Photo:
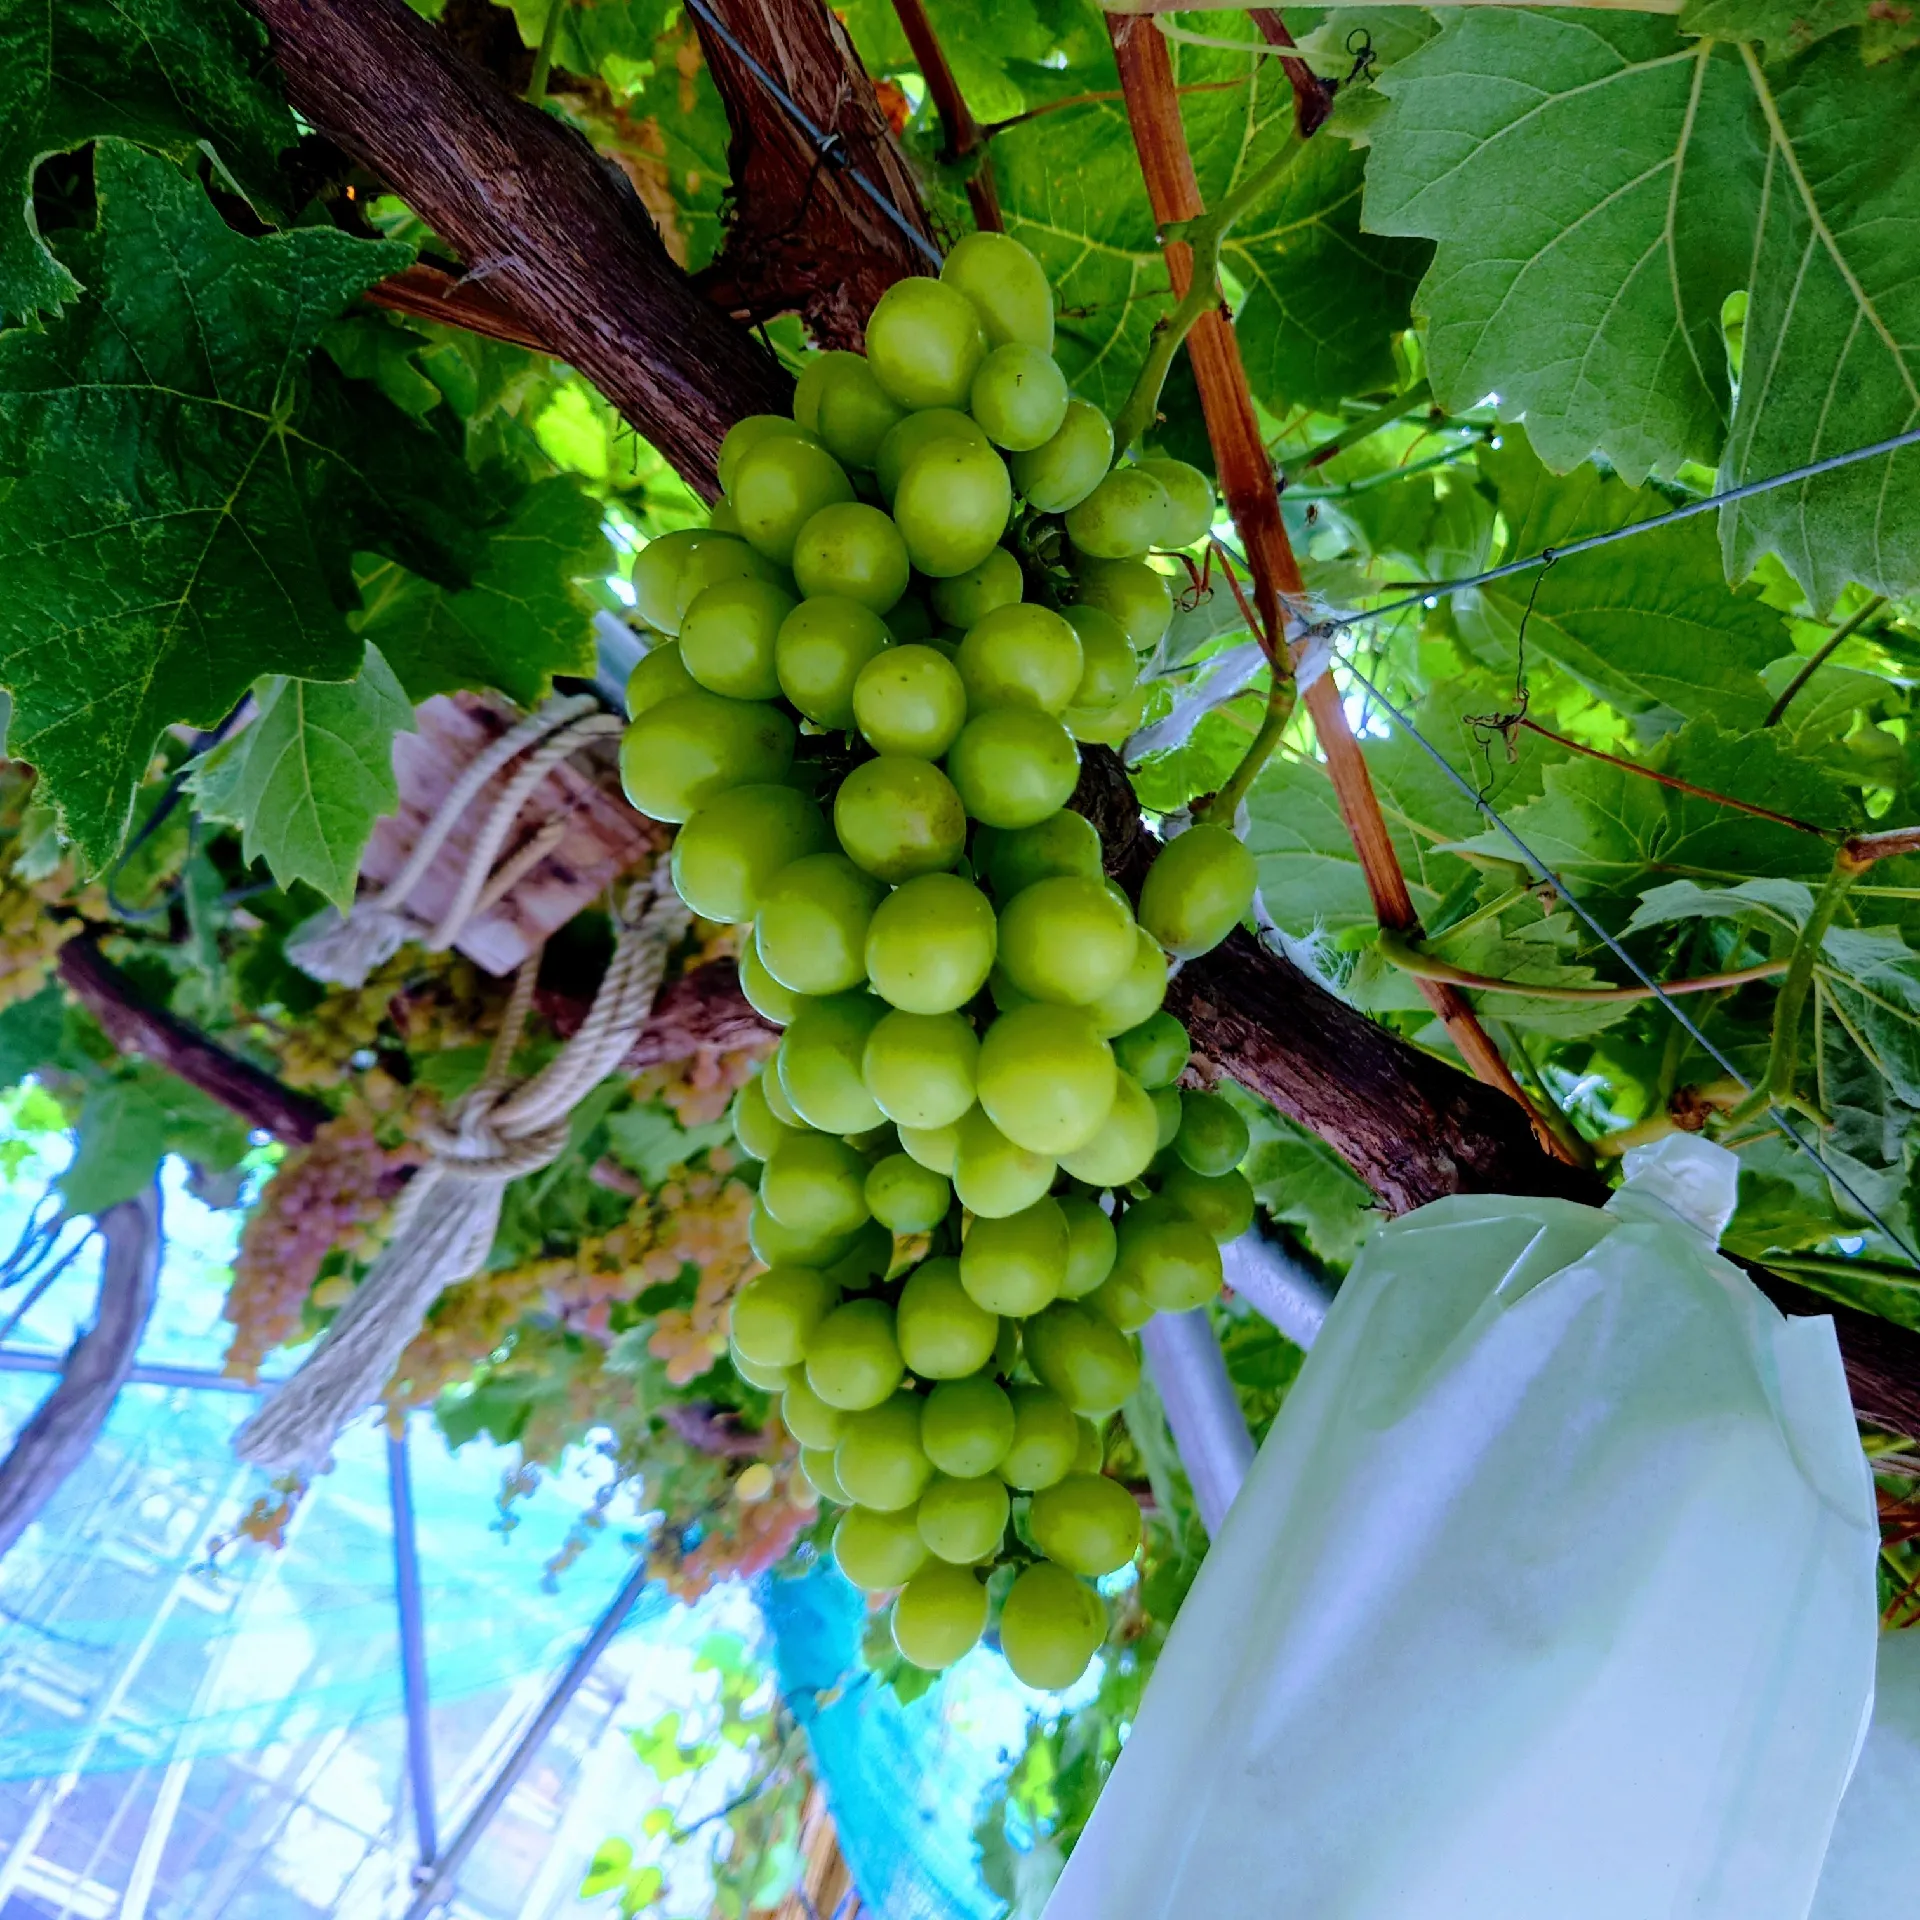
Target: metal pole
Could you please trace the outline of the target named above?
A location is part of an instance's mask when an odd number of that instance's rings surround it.
[[[450,1897],[452,1882],[468,1855],[548,1738],[572,1698],[626,1620],[648,1582],[646,1560],[640,1559],[505,1760],[499,1771],[436,1862],[406,1913],[405,1920],[425,1920]]]
[[[1280,1245],[1264,1237],[1256,1226],[1222,1249],[1226,1283],[1287,1338],[1304,1350],[1312,1347],[1330,1306],[1331,1295],[1322,1283]]]
[[[1215,1537],[1254,1459],[1254,1444],[1227,1370],[1221,1348],[1205,1309],[1157,1314],[1142,1330],[1142,1340],[1151,1373],[1208,1534]]]
[[[433,1866],[438,1852],[437,1817],[429,1714],[430,1702],[424,1643],[423,1612],[407,1443],[404,1427],[398,1432],[389,1431],[387,1444],[394,1537],[395,1576],[409,1779],[422,1875]]]
[[[266,1381],[252,1384],[207,1370],[165,1365],[136,1365],[127,1375],[125,1385],[148,1385],[249,1395],[265,1391],[278,1382]],[[0,1348],[0,1371],[52,1375],[63,1374],[66,1364],[66,1355],[13,1348]]]

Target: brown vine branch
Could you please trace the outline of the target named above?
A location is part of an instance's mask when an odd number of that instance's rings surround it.
[[[1302,140],[1309,138],[1324,124],[1332,109],[1335,90],[1332,84],[1315,74],[1305,59],[1282,56],[1281,62],[1294,95],[1296,130]],[[1270,8],[1251,8],[1248,15],[1269,45],[1278,48],[1294,48],[1297,44],[1287,27],[1279,10]]]
[[[966,103],[922,0],[894,0],[894,9],[939,113],[944,137],[943,158],[951,164],[978,154],[978,162],[965,181],[966,196],[979,229],[1005,232],[991,160],[984,148],[983,131]]]

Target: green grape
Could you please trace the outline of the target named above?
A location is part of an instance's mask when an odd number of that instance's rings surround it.
[[[631,573],[637,615],[650,627],[664,634],[678,633],[678,582],[687,558],[694,548],[716,536],[712,529],[695,527],[676,530],[648,541],[635,557]]]
[[[1217,1244],[1224,1245],[1246,1232],[1254,1222],[1256,1195],[1247,1177],[1236,1168],[1214,1177],[1199,1173],[1184,1165],[1177,1165],[1162,1178],[1159,1196],[1203,1227]]]
[[[906,1279],[897,1302],[897,1337],[909,1371],[927,1380],[957,1380],[978,1372],[993,1358],[999,1333],[998,1314],[980,1305],[962,1285],[959,1261],[944,1256],[924,1260]]]
[[[728,492],[738,514],[744,539],[761,555],[784,566],[791,562],[799,533],[820,509],[855,498],[852,484],[841,465],[822,447],[806,440],[772,436],[755,445],[742,457]]]
[[[732,788],[715,796],[690,817],[673,842],[670,858],[673,885],[684,903],[703,918],[733,924],[753,919],[766,886],[792,861],[832,848],[833,836],[816,802],[791,787],[764,784]]]
[[[873,1215],[896,1234],[927,1233],[948,1215],[952,1197],[950,1181],[924,1167],[903,1152],[885,1156],[869,1170],[865,1184],[866,1202]]]
[[[732,787],[780,782],[791,767],[796,737],[793,723],[773,706],[697,690],[660,701],[629,724],[621,741],[620,762],[623,786],[632,805],[652,819],[681,823],[712,798]]]
[[[1192,1048],[1186,1029],[1175,1017],[1162,1010],[1112,1041],[1119,1065],[1149,1090],[1172,1085],[1187,1066]]]
[[[1074,1463],[1073,1473],[1100,1473],[1103,1469],[1105,1457],[1105,1446],[1099,1427],[1091,1420],[1081,1416],[1080,1421],[1081,1444]]]
[[[1005,462],[990,445],[975,445],[953,437],[940,437],[921,449],[905,464],[891,508],[915,569],[939,579],[962,574],[979,565],[998,544],[1011,514],[1012,490]]]
[[[889,397],[906,409],[965,408],[974,374],[988,349],[979,317],[965,295],[941,281],[916,277],[895,282],[881,297],[867,322],[865,342],[869,367]]]
[[[941,268],[941,280],[966,295],[976,311],[988,342],[996,347],[1015,341],[1050,353],[1054,335],[1053,297],[1044,270],[1028,249],[1004,234],[982,231],[965,234],[949,252]]]
[[[1166,843],[1154,860],[1140,892],[1140,923],[1171,953],[1187,959],[1208,952],[1230,934],[1250,909],[1259,877],[1254,857],[1236,836],[1222,827],[1201,823]]]
[[[919,1127],[903,1124],[897,1128],[903,1150],[920,1165],[951,1180],[956,1168],[958,1140],[958,1124]]]
[[[876,993],[891,1006],[911,1013],[934,1014],[952,1011],[973,998],[984,984],[994,962],[995,922],[992,908],[976,887],[952,874],[931,873],[908,880],[879,905],[873,915],[865,949],[865,965]]]
[[[843,1140],[827,1133],[804,1133],[783,1144],[763,1170],[759,1198],[780,1224],[821,1239],[851,1234],[871,1216],[864,1195],[866,1164],[860,1155]]]
[[[879,753],[912,755],[933,760],[948,751],[967,718],[965,688],[954,664],[931,647],[908,643],[872,657],[859,668],[852,690],[852,715],[863,736]]]
[[[1004,1014],[1038,1004],[1014,987],[1007,977],[1003,967],[996,965],[989,977],[989,990],[996,1008]]]
[[[992,835],[983,869],[997,897],[1005,903],[1039,881],[1056,876],[1075,876],[1098,882],[1103,878],[1101,845],[1097,831],[1085,817],[1064,807],[1032,826]],[[981,854],[976,840],[976,865],[980,864]]]
[[[675,695],[698,690],[699,684],[686,669],[677,644],[667,640],[644,655],[630,674],[626,687],[625,702],[628,719],[635,719],[644,711]]]
[[[830,505],[812,516],[801,529],[794,545],[792,563],[796,582],[804,597],[828,596],[855,601],[877,614],[885,614],[905,593],[910,571],[906,546],[889,515],[858,501]]]
[[[892,1010],[874,1028],[864,1048],[863,1069],[864,1083],[883,1113],[902,1127],[918,1130],[949,1128],[973,1106],[976,1095],[979,1042],[970,1023],[958,1012],[927,1015]]]
[[[1064,612],[1081,642],[1083,669],[1069,705],[1073,709],[1095,712],[1110,710],[1136,688],[1137,661],[1124,631],[1111,615],[1096,607],[1077,603]]]
[[[782,1226],[757,1198],[749,1219],[748,1240],[755,1257],[769,1266],[800,1265],[828,1273],[850,1250],[855,1242],[846,1237],[820,1240]]]
[[[1055,715],[1067,705],[1079,683],[1083,668],[1081,645],[1073,627],[1057,613],[1034,603],[1015,603],[987,613],[969,629],[959,647],[955,660],[971,709],[1032,708]]]
[[[1072,1176],[1096,1187],[1119,1188],[1142,1176],[1158,1150],[1158,1120],[1152,1097],[1125,1073],[1117,1073],[1113,1101],[1097,1132],[1085,1145],[1061,1158],[1062,1167]]]
[[[1052,437],[1040,447],[1013,455],[1012,474],[1019,492],[1041,513],[1065,513],[1093,492],[1111,467],[1114,447],[1112,427],[1103,413],[1086,402],[1071,400],[1062,423]]]
[[[988,1313],[1020,1318],[1036,1313],[1057,1298],[1065,1278],[1069,1246],[1067,1222],[1057,1203],[1043,1197],[1018,1212],[1000,1218],[976,1218],[969,1229],[958,1262],[958,1278],[969,1298]]]
[[[1204,473],[1185,462],[1164,458],[1140,460],[1138,468],[1158,481],[1168,493],[1171,511],[1153,544],[1163,548],[1190,547],[1204,538],[1211,529],[1215,509],[1212,487]]]
[[[1067,1221],[1069,1232],[1068,1264],[1059,1294],[1063,1299],[1077,1300],[1094,1291],[1109,1274],[1117,1254],[1117,1237],[1113,1222],[1096,1201],[1084,1194],[1065,1194],[1056,1201]]]
[[[818,995],[836,994],[859,985],[866,977],[864,950],[870,921],[885,892],[884,886],[837,852],[810,855],[784,868],[763,890],[754,934],[760,957],[774,977],[797,992]]]
[[[976,566],[958,575],[933,582],[930,597],[933,611],[952,627],[965,630],[1001,607],[1020,603],[1024,589],[1022,570],[1016,557],[1006,548],[996,547]]]
[[[850,1504],[848,1496],[835,1475],[832,1452],[824,1449],[803,1448],[801,1452],[801,1468],[803,1475],[819,1496],[830,1504],[843,1507]]]
[[[1143,561],[1130,559],[1083,562],[1077,570],[1078,602],[1106,612],[1119,624],[1136,654],[1149,652],[1160,643],[1172,621],[1173,596],[1165,575]]]
[[[974,375],[969,398],[970,411],[995,444],[1012,452],[1034,450],[1048,442],[1065,421],[1070,398],[1065,377],[1048,352],[1016,342],[992,349]]]
[[[988,1594],[972,1569],[937,1562],[908,1580],[895,1602],[891,1622],[895,1645],[904,1659],[921,1669],[938,1671],[958,1660],[978,1642],[987,1620]]]
[[[1220,1095],[1190,1089],[1182,1094],[1182,1121],[1173,1143],[1175,1153],[1197,1173],[1210,1176],[1223,1174],[1240,1165],[1251,1145],[1249,1127],[1239,1112]]]
[[[858,1298],[834,1307],[814,1328],[805,1345],[806,1381],[815,1394],[832,1406],[851,1413],[877,1407],[899,1388],[905,1369],[896,1341],[893,1308],[878,1299]]]
[[[891,645],[887,628],[872,609],[851,599],[822,595],[803,599],[784,619],[775,640],[775,668],[781,691],[803,715],[825,729],[843,729],[853,722],[853,690],[863,669]]]
[[[738,579],[754,579],[785,587],[792,583],[781,567],[758,553],[742,537],[713,535],[687,551],[674,576],[674,632],[679,634],[692,604],[710,588]]]
[[[891,1232],[878,1222],[869,1220],[846,1242],[835,1243],[847,1246],[847,1251],[822,1269],[845,1292],[864,1291],[883,1278],[893,1264],[894,1242]]]
[[[1115,1273],[1128,1272],[1158,1311],[1180,1312],[1204,1305],[1217,1296],[1224,1277],[1218,1246],[1202,1226],[1157,1196],[1128,1209],[1118,1224],[1119,1250]]]
[[[1037,1004],[1001,1014],[983,1037],[977,1075],[980,1104],[996,1127],[1019,1147],[1058,1159],[1072,1154],[1096,1136],[1113,1104],[1117,1076],[1110,1047],[1094,1033],[1085,1017],[1056,1006]]]
[[[964,1566],[983,1561],[995,1552],[1003,1539],[1011,1507],[1005,1482],[990,1474],[972,1478],[938,1476],[929,1483],[916,1511],[916,1522],[921,1539],[940,1560]]]
[[[1000,1465],[1014,1439],[1016,1424],[1013,1405],[1005,1389],[985,1371],[964,1378],[937,1384],[924,1402],[921,1437],[923,1448],[939,1471],[958,1478],[969,1478],[992,1472]]]
[[[777,1265],[748,1282],[735,1297],[730,1308],[729,1337],[748,1358],[767,1366],[792,1366],[801,1363],[811,1338],[835,1306],[838,1291],[822,1272],[806,1267]]]
[[[1168,982],[1167,962],[1160,947],[1143,929],[1136,929],[1136,956],[1116,983],[1086,1009],[1097,1032],[1108,1039],[1133,1029],[1155,1013],[1164,999]]]
[[[1016,892],[1001,912],[1000,960],[1013,984],[1030,998],[1059,1005],[1084,1005],[1096,1001],[1118,985],[1138,958],[1138,932],[1129,909],[1100,881],[1073,875],[1054,875]]]
[[[749,1003],[761,1016],[777,1026],[787,1026],[810,998],[797,994],[774,979],[766,970],[753,939],[749,938],[743,941],[736,963],[742,992]]]
[[[1014,1418],[1014,1435],[997,1468],[1002,1478],[1017,1489],[1031,1491],[1055,1483],[1070,1471],[1079,1451],[1080,1436],[1077,1418],[1062,1398],[1048,1387],[1017,1385],[1010,1389]]]
[[[1049,1559],[1073,1573],[1098,1578],[1129,1564],[1140,1547],[1143,1529],[1140,1507],[1119,1483],[1100,1474],[1074,1474],[1035,1495],[1028,1521],[1034,1538]]]
[[[1066,531],[1076,550],[1094,559],[1122,559],[1142,556],[1158,543],[1160,530],[1173,519],[1173,506],[1165,488],[1152,475],[1136,467],[1121,467],[1112,472],[1081,502],[1065,514]]]
[[[1153,1089],[1150,1095],[1157,1119],[1156,1152],[1169,1147],[1177,1134],[1182,1117],[1182,1108],[1178,1090],[1170,1086]]]
[[[911,1507],[926,1487],[934,1472],[920,1444],[921,1403],[913,1394],[900,1391],[878,1405],[850,1413],[835,1451],[835,1474],[856,1503],[881,1511],[896,1511]]]
[[[769,1110],[775,1120],[795,1131],[811,1130],[810,1123],[804,1121],[792,1107],[780,1082],[776,1059],[764,1063],[756,1076]],[[798,1001],[805,997],[795,996]]]
[[[929,641],[935,635],[935,622],[924,598],[919,592],[909,591],[886,614],[886,623],[890,636],[896,644],[905,645]]]
[[[738,517],[730,501],[723,494],[713,502],[708,513],[708,528],[710,532],[728,534],[739,537]]]
[[[842,783],[834,803],[834,827],[843,851],[863,870],[893,884],[953,867],[965,847],[966,817],[959,795],[942,771],[926,759],[884,754],[855,768]]]
[[[744,1381],[770,1394],[782,1394],[796,1374],[793,1368],[768,1366],[752,1360],[730,1342],[729,1357],[736,1371]]]
[[[929,1551],[919,1532],[914,1510],[886,1512],[855,1505],[842,1514],[835,1529],[832,1553],[841,1571],[851,1583],[867,1592],[887,1591],[903,1586],[928,1563]]]
[[[875,459],[875,480],[883,499],[892,507],[907,465],[921,451],[943,440],[955,440],[976,448],[991,449],[985,435],[967,413],[951,408],[937,408],[911,413],[884,438]]]
[[[1105,1415],[1115,1410],[1135,1391],[1140,1381],[1140,1357],[1130,1341],[1101,1313],[1071,1301],[1059,1300],[1025,1322],[1022,1348],[1037,1379],[1060,1395],[1078,1414]]]
[[[1012,1215],[1044,1198],[1053,1181],[1057,1164],[1051,1157],[1022,1148],[1007,1138],[977,1105],[956,1124],[954,1161],[951,1172],[956,1194],[964,1208],[983,1218],[998,1219]]]
[[[731,426],[723,439],[716,461],[717,476],[723,493],[731,497],[741,464],[748,452],[769,440],[785,438],[818,445],[815,435],[796,419],[776,414],[748,415]]]
[[[757,1075],[740,1086],[731,1107],[730,1118],[736,1140],[744,1151],[756,1161],[766,1162],[784,1140],[798,1136],[798,1131],[777,1119],[768,1105],[763,1084],[763,1075]]]
[[[1139,729],[1143,718],[1147,697],[1144,689],[1137,687],[1107,709],[1072,704],[1061,715],[1062,720],[1075,740],[1123,749],[1131,735]]]
[[[1108,1277],[1085,1301],[1086,1305],[1112,1322],[1122,1333],[1131,1334],[1143,1327],[1152,1319],[1157,1309],[1134,1271],[1117,1262]]]
[[[782,1424],[802,1447],[830,1449],[837,1445],[844,1425],[845,1413],[821,1399],[807,1383],[802,1368],[789,1381],[781,1397],[780,1412]]]
[[[995,828],[1015,829],[1034,825],[1065,806],[1079,780],[1079,752],[1063,726],[1053,716],[1028,708],[998,708],[974,715],[961,730],[948,755],[947,769],[971,817]]]
[[[738,578],[708,588],[691,604],[681,625],[680,656],[690,676],[710,691],[743,700],[772,700],[781,692],[774,662],[775,639],[781,624],[797,602],[780,587],[762,579]]]
[[[817,352],[808,358],[796,378],[791,411],[795,421],[809,433],[819,435],[819,405],[821,395],[836,366],[849,362],[865,371],[864,356],[843,350]]]
[[[817,432],[829,451],[848,468],[871,469],[883,438],[905,417],[903,410],[887,395],[863,356],[833,355],[834,363],[817,381]]]
[[[780,1085],[798,1117],[827,1134],[855,1134],[881,1124],[884,1117],[865,1085],[861,1064],[868,1037],[887,1011],[882,1003],[866,993],[852,992],[825,997],[806,1007],[787,1028],[775,1058]]]
[[[1076,1683],[1107,1636],[1105,1605],[1096,1592],[1050,1561],[1039,1561],[1022,1571],[1007,1595],[1000,1624],[1001,1649],[1010,1669],[1026,1686],[1058,1692]]]

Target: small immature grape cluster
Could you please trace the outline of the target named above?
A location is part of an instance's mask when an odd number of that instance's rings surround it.
[[[1173,1087],[1189,1056],[1185,1031],[1163,1010],[1168,954],[1194,956],[1222,940],[1250,906],[1254,862],[1231,832],[1201,824],[1165,846],[1134,905],[1104,875],[1096,830],[1066,806],[1080,775],[1078,741],[1118,742],[1138,723],[1137,656],[1165,633],[1172,600],[1148,552],[1199,541],[1213,515],[1205,476],[1171,460],[1115,465],[1110,423],[1070,393],[1053,356],[1053,300],[1037,261],[1004,235],[973,234],[954,248],[939,278],[900,282],[875,307],[864,354],[824,353],[800,375],[792,419],[751,417],[727,435],[711,525],[653,541],[633,570],[637,611],[663,637],[633,673],[622,765],[629,798],[649,817],[679,824],[671,870],[696,914],[752,927],[739,962],[746,995],[784,1033],[775,1057],[734,1102],[738,1140],[763,1166],[749,1237],[766,1268],[732,1302],[730,1348],[743,1376],[777,1395],[809,1481],[843,1512],[833,1551],[850,1579],[894,1600],[893,1635],[908,1661],[943,1668],[979,1640],[997,1597],[1001,1649],[1019,1677],[1046,1688],[1071,1684],[1107,1633],[1095,1580],[1127,1564],[1141,1541],[1140,1507],[1102,1468],[1100,1429],[1139,1381],[1135,1332],[1154,1311],[1201,1305],[1221,1284],[1219,1245],[1251,1220],[1244,1127],[1226,1102]]]

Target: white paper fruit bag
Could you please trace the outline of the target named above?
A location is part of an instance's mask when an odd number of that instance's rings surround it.
[[[1830,1320],[1787,1320],[1712,1247],[1734,1204],[1734,1156],[1685,1135],[1629,1157],[1629,1182],[1603,1212],[1564,1201],[1457,1196],[1383,1228],[1354,1268],[1173,1629],[1126,1748],[1046,1912],[1051,1920],[1804,1920],[1871,1703],[1876,1633],[1873,1502]]]
[[[1920,1821],[1920,1630],[1910,1628],[1882,1636],[1872,1723],[1837,1820],[1812,1911],[1812,1920],[1882,1920],[1911,1911],[1914,1902],[1916,1821]]]

